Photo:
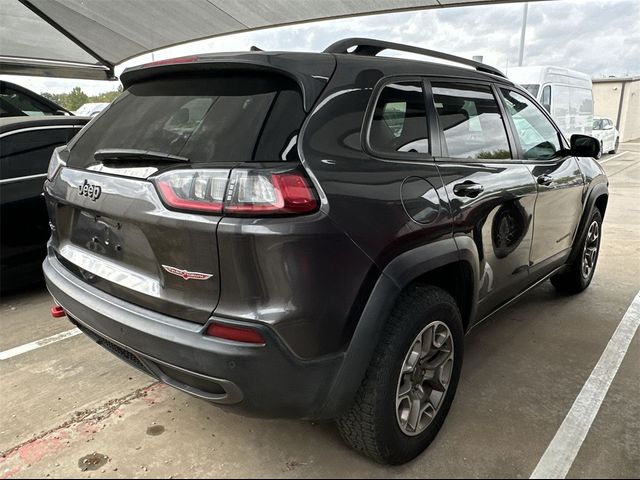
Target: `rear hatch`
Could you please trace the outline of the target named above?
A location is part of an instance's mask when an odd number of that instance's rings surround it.
[[[199,188],[214,196],[224,194],[227,180],[234,166],[297,163],[297,134],[306,115],[300,85],[289,77],[262,71],[217,69],[213,67],[204,72],[181,74],[179,70],[169,75],[138,81],[87,127],[60,155],[66,164],[46,186],[49,210],[54,230],[51,245],[59,260],[74,273],[96,287],[126,301],[180,318],[201,323],[206,322],[218,301],[221,286],[216,238],[216,229],[222,214],[220,210],[194,211],[181,208],[182,203],[168,204],[157,179],[179,170],[187,176],[195,169],[212,169],[213,175],[204,186],[192,181],[188,186],[192,193]],[[176,191],[184,191],[180,175],[170,180]]]

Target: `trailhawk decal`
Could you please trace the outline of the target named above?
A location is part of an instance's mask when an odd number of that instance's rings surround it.
[[[180,277],[186,280],[192,279],[199,280],[206,280],[212,277],[214,275],[205,273],[195,272],[191,272],[173,267],[172,266],[162,265],[163,269],[169,273]]]

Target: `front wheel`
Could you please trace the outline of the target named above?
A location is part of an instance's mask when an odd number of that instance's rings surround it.
[[[580,249],[573,263],[566,272],[553,276],[551,281],[558,291],[570,294],[578,293],[586,289],[591,282],[594,274],[599,254],[602,229],[602,215],[598,209],[594,208],[589,221],[586,232],[582,241],[579,245]]]
[[[463,330],[460,313],[454,299],[442,289],[431,286],[414,286],[402,294],[386,328],[352,406],[337,422],[342,437],[352,448],[381,463],[392,464],[404,463],[416,457],[432,442],[441,427],[453,401],[461,370],[463,351]]]

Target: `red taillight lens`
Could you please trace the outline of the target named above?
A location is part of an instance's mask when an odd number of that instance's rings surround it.
[[[308,213],[317,210],[318,204],[314,189],[310,186],[304,174],[294,169],[284,171],[280,169],[235,169],[231,171],[219,169],[189,169],[168,171],[157,177],[155,181],[161,197],[169,207],[180,210],[253,216],[296,214]]]
[[[210,170],[177,170],[168,172],[159,176],[156,181],[160,193],[165,202],[171,207],[177,209],[216,213],[222,212],[224,194],[226,189],[229,171],[220,169]]]
[[[206,335],[209,336],[243,343],[258,344],[266,344],[264,337],[256,330],[249,328],[231,326],[218,323],[213,323],[206,329]]]
[[[58,305],[54,305],[53,307],[52,305],[50,312],[52,317],[57,318],[65,317],[66,313],[62,307]]]
[[[231,177],[229,187],[224,206],[225,213],[231,213],[248,215],[255,214],[290,214],[311,212],[317,209],[318,204],[313,191],[302,174],[295,171],[284,172],[280,173],[267,170],[234,170]]]

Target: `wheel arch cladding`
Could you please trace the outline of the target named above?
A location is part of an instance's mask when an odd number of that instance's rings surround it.
[[[366,304],[344,356],[343,363],[330,389],[326,401],[317,414],[317,418],[333,418],[346,409],[354,397],[367,369],[386,323],[402,292],[416,284],[431,284],[442,288],[454,297],[457,302],[463,300],[463,296],[467,296],[459,307],[464,316],[463,321],[465,329],[471,322],[475,313],[477,265],[473,266],[473,258],[477,259],[477,252],[459,251],[458,246],[453,238],[448,238],[404,252],[389,263],[378,279]]]

